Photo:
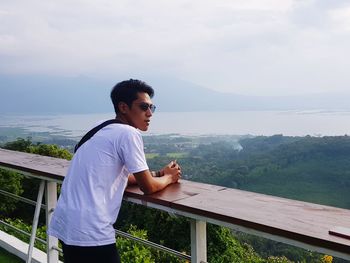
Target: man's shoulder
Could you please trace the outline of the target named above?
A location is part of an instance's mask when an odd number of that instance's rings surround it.
[[[139,132],[137,129],[132,126],[128,125],[129,124],[124,124],[116,121],[108,124],[101,129],[117,129],[122,131]],[[108,120],[101,120],[95,123],[93,127],[96,127],[101,124],[105,122],[111,121],[111,119],[106,119]]]
[[[140,131],[132,126],[125,124],[111,124],[110,127],[111,130],[110,131],[119,138],[126,139],[131,139],[137,137],[137,138],[141,138],[142,137]]]
[[[140,134],[140,131],[134,127],[130,125],[126,124],[119,123],[115,123],[110,125],[112,126],[110,127],[114,127],[112,128],[117,129],[121,131],[121,132],[132,133]]]

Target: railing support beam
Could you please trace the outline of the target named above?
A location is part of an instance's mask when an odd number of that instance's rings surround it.
[[[40,214],[40,212],[43,196],[45,188],[45,181],[43,180],[41,180],[39,188],[34,216],[32,225],[32,229],[31,234],[27,257],[26,263],[30,263],[32,258],[32,254],[35,241],[37,227]]]
[[[192,220],[191,223],[191,263],[196,263],[207,262],[207,255],[206,226],[206,222],[197,220]]]
[[[57,183],[55,182],[50,181],[46,181],[46,226],[48,227],[50,223],[52,215],[57,203]],[[47,257],[47,262],[50,263],[57,263],[59,259],[59,255],[57,250],[53,248],[58,246],[58,239],[54,237],[47,235],[46,241],[47,243],[46,249]]]

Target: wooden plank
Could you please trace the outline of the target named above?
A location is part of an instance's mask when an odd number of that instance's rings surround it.
[[[225,187],[218,186],[188,181],[186,180],[180,180],[179,183],[173,184],[169,186],[164,190],[150,195],[144,195],[137,185],[131,186],[127,188],[124,195],[127,197],[131,197],[137,199],[148,202],[151,202],[156,204],[165,206],[170,207],[172,202],[179,200],[187,198],[206,192],[214,192],[226,189]]]
[[[19,170],[25,172],[31,173],[34,175],[44,176],[53,179],[58,180],[62,180],[66,173],[70,162],[67,160],[56,158],[27,153],[20,152],[0,149],[0,165],[9,168]]]
[[[339,226],[350,228],[350,210],[320,205],[298,201],[261,194],[232,189],[226,189],[218,192],[209,192],[176,201],[172,205],[172,207],[181,211],[185,211],[232,224],[245,227],[309,244],[314,246],[327,248],[348,254],[350,253],[350,240],[330,235],[329,230],[334,226]]]

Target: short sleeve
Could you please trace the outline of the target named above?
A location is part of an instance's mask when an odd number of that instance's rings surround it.
[[[142,137],[140,133],[136,130],[130,130],[126,133],[122,137],[121,145],[119,155],[121,157],[122,161],[127,169],[129,173],[135,173],[143,171],[149,169],[146,160],[144,152],[144,147]]]

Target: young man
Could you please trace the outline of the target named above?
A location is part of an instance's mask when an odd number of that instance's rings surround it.
[[[115,244],[116,240],[113,225],[117,218],[121,204],[124,191],[127,185],[137,183],[142,191],[146,194],[150,194],[162,190],[170,184],[177,182],[181,176],[181,170],[177,162],[171,162],[161,170],[157,172],[151,172],[146,162],[141,134],[138,130],[147,131],[155,108],[151,100],[154,94],[153,89],[142,81],[130,79],[119,83],[112,89],[111,97],[116,113],[116,118],[120,123],[109,124],[101,129],[81,146],[74,155],[63,183],[60,196],[48,230],[48,234],[57,237],[62,243],[65,263],[80,262],[101,262],[112,263],[121,262]]]

